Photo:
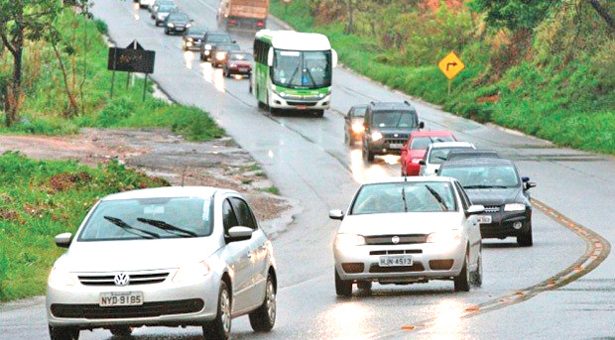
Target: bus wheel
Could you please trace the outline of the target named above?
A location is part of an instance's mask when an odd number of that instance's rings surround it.
[[[324,116],[324,110],[316,110],[313,113],[316,117],[320,118]]]

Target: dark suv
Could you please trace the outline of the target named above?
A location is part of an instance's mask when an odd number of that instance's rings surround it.
[[[414,107],[408,102],[371,102],[368,106],[365,114],[364,123],[365,130],[362,141],[362,146],[363,158],[370,163],[374,160],[375,155],[394,154],[399,154],[404,144],[408,139],[411,132],[424,127],[424,122],[419,122],[417,113]]]

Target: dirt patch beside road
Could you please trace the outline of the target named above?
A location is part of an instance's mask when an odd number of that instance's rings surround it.
[[[273,235],[285,229],[286,225],[292,221],[292,216],[299,211],[296,203],[283,197],[271,194],[264,190],[274,186],[249,154],[228,137],[208,142],[187,142],[180,137],[165,129],[83,129],[81,133],[75,136],[57,137],[18,135],[12,136],[0,135],[0,153],[11,150],[17,150],[30,157],[40,159],[73,159],[92,166],[113,159],[117,159],[130,167],[143,171],[149,175],[163,178],[175,185],[198,185],[224,187],[241,192],[250,202],[265,231]]]

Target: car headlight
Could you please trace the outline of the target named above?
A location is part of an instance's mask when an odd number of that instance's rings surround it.
[[[54,266],[51,271],[48,278],[48,284],[51,286],[74,286],[78,284],[77,276],[58,266]]]
[[[202,261],[200,262],[192,263],[182,266],[176,273],[173,278],[173,282],[180,283],[188,282],[192,282],[201,278],[207,275],[210,271],[210,267],[206,261]]]
[[[524,204],[518,203],[508,203],[510,204],[506,204],[504,208],[504,211],[510,212],[515,211],[525,211],[526,207]]]
[[[188,28],[192,26],[189,22],[188,24],[185,25],[186,28]]]
[[[216,52],[216,55],[215,56],[217,60],[223,60],[225,58],[226,54],[225,52]]]
[[[207,50],[211,50],[212,47],[211,44],[205,44],[204,48]]]
[[[353,123],[351,128],[354,133],[360,133],[364,132],[365,128],[363,124],[359,122],[354,122],[356,123]]]
[[[345,247],[349,247],[363,245],[365,244],[365,239],[363,236],[354,234],[337,234],[335,241],[336,246],[341,248]]]
[[[450,244],[453,243],[459,243],[461,240],[461,232],[458,230],[451,230],[449,231],[437,232],[429,234],[426,240],[427,243]]]
[[[173,23],[169,23],[168,22],[167,27],[172,28],[174,27],[174,24]]]
[[[378,141],[382,139],[383,137],[382,133],[381,133],[377,131],[376,131],[371,134],[371,139],[374,141]]]

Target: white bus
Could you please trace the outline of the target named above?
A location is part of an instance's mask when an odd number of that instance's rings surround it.
[[[253,70],[251,82],[251,90],[259,103],[259,107],[266,108],[273,114],[282,110],[299,110],[310,111],[317,116],[323,116],[325,110],[330,107],[332,78],[332,69],[337,65],[337,54],[331,47],[329,40],[325,35],[314,33],[305,33],[290,31],[261,30],[256,34],[254,44],[254,52],[255,66]]]

